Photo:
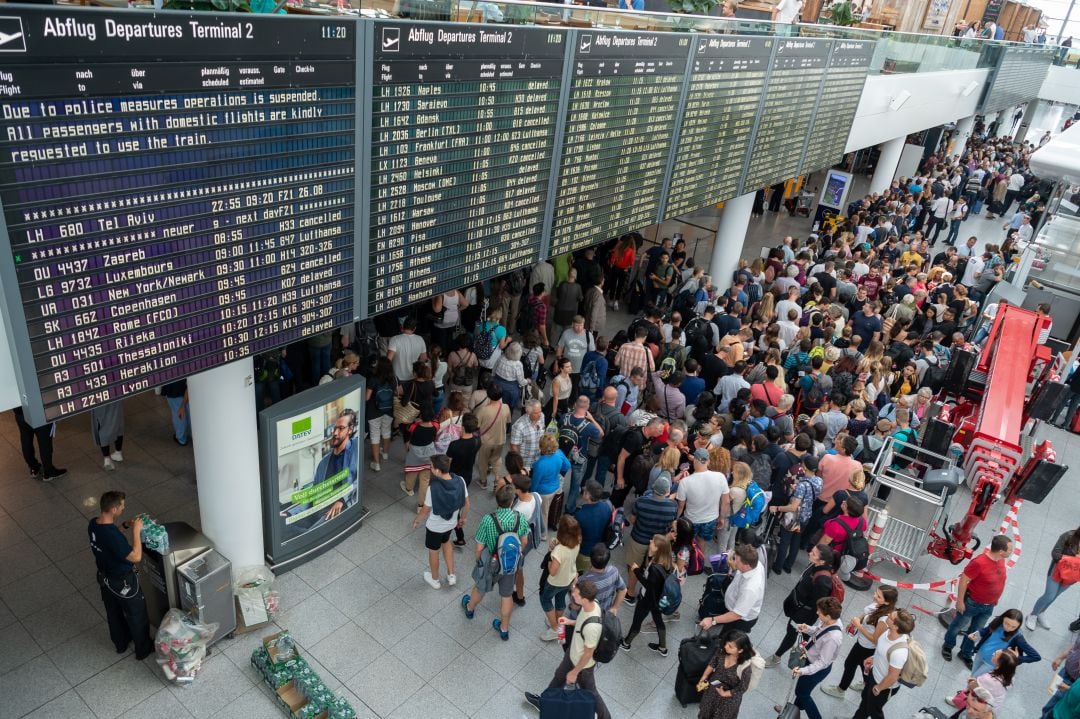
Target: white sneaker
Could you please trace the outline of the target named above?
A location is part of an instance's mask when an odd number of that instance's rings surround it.
[[[1029,630],[1036,630],[1037,622],[1039,618],[1038,615],[1033,614],[1029,614],[1026,620],[1026,628]]]
[[[387,451],[382,451],[381,454],[382,459],[385,460],[389,459],[389,455]]]
[[[830,685],[822,688],[822,692],[830,696],[840,699],[844,699],[846,694],[845,690],[840,689],[838,685]]]
[[[944,702],[948,705],[956,708],[956,704],[954,702],[953,696],[948,696],[944,698]]]
[[[446,578],[447,580],[447,585],[451,587],[455,586],[457,581],[455,574],[448,574]]]
[[[426,583],[434,589],[441,589],[441,584],[439,579],[433,577],[430,571],[424,571],[423,576]]]
[[[613,303],[612,309],[615,311],[618,311],[619,309],[619,304],[617,300]]]
[[[399,481],[399,488],[408,496],[414,496],[414,491],[407,488],[407,487],[404,481]]]
[[[110,454],[110,458],[115,462],[123,462],[124,458],[121,451],[117,450]]]
[[[542,641],[554,641],[558,639],[558,632],[549,628],[539,636]]]
[[[857,692],[861,692],[864,687],[864,683],[860,681],[856,681],[850,685],[850,689],[851,689]]]
[[[1042,615],[1037,615],[1037,625],[1042,628],[1047,630],[1051,629],[1050,625],[1045,621]]]
[[[104,471],[114,471],[116,468],[114,462],[108,457],[104,457]]]
[[[377,472],[382,470],[381,469],[381,465],[377,462],[374,461],[369,464],[369,466],[372,470]]]

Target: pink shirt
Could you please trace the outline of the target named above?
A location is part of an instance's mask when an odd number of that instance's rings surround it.
[[[862,467],[861,463],[854,459],[837,454],[827,454],[820,459],[818,475],[823,479],[823,486],[820,496],[824,498],[829,498],[835,493],[848,488],[850,479],[854,472]]]

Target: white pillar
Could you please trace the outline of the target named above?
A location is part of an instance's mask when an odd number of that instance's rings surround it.
[[[906,142],[906,135],[881,144],[879,156],[871,182],[870,192],[881,192],[887,189],[895,177]]]
[[[966,146],[967,142],[970,138],[974,127],[975,116],[973,115],[962,119],[957,122],[956,129],[949,155],[953,154],[962,155]]]
[[[187,380],[192,427],[192,435],[202,531],[221,553],[231,560],[235,568],[265,564],[263,537],[259,455],[253,383],[253,360],[249,357],[192,376]]]
[[[720,220],[709,266],[709,272],[713,285],[721,291],[725,291],[730,287],[741,256],[752,212],[755,192],[751,192],[725,202]]]
[[[1040,102],[1039,98],[1034,98],[1026,106],[1024,112],[1019,128],[1013,140],[1018,143],[1024,141],[1029,131],[1038,111]]]

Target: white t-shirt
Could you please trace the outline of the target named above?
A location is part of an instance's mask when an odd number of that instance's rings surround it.
[[[889,633],[885,632],[879,637],[873,657],[873,674],[875,681],[879,683],[883,681],[890,668],[902,669],[907,660],[908,652],[907,648],[896,649],[889,657],[888,651],[894,644],[903,643],[908,639],[908,635],[902,635],[894,641],[889,639]]]
[[[875,648],[874,643],[868,639],[860,631],[857,635],[857,641],[858,645],[866,649],[871,649]],[[869,603],[864,609],[861,615],[865,626],[866,618],[877,609],[877,603]],[[883,615],[878,621],[878,625],[882,624],[887,620],[887,615]],[[876,631],[876,626],[873,628],[867,626],[866,628],[871,631]]]
[[[425,524],[425,528],[435,533],[441,533],[453,530],[457,525],[459,517],[459,512],[455,510],[450,519],[445,519],[431,511],[428,515]],[[432,508],[431,488],[429,487],[425,495],[424,506]],[[466,484],[465,489],[465,498],[468,499],[468,489]]]
[[[513,505],[513,509],[523,515],[527,522],[531,522],[535,509],[536,498],[531,494],[529,500],[521,500],[520,498],[516,498]]]
[[[395,353],[392,359],[392,365],[397,379],[401,382],[411,380],[413,373],[413,363],[419,359],[426,351],[426,344],[420,335],[402,333],[391,338],[388,345],[388,350]]]
[[[730,492],[725,474],[708,470],[692,474],[683,479],[679,484],[676,499],[686,502],[684,512],[687,519],[696,524],[701,524],[719,519],[720,504],[722,497]]]
[[[972,256],[968,261],[961,283],[968,287],[973,286],[982,272],[985,264],[982,258],[978,256]]]
[[[800,0],[781,0],[776,7],[777,13],[776,22],[783,23],[793,23],[800,10],[801,6]]]

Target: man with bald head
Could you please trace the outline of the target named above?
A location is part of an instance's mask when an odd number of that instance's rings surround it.
[[[584,476],[586,483],[592,476],[595,467],[595,480],[602,486],[607,486],[608,470],[612,463],[612,455],[616,456],[620,448],[615,441],[614,431],[627,426],[626,417],[620,412],[618,404],[618,390],[614,387],[608,386],[603,389],[601,398],[591,408],[591,414],[604,432],[604,441],[591,444],[588,462]]]

